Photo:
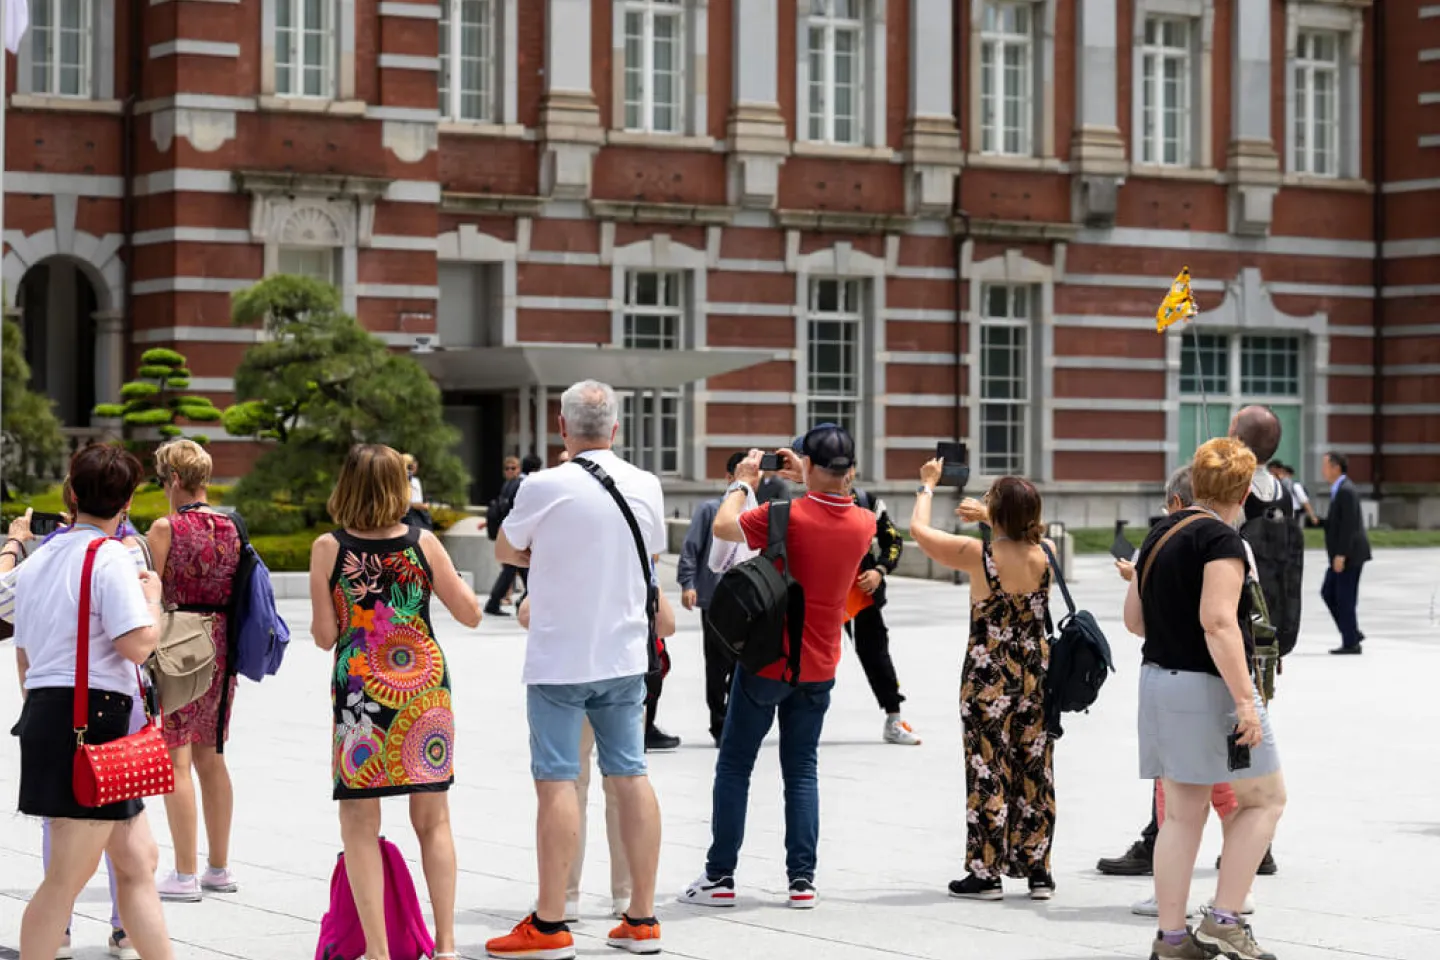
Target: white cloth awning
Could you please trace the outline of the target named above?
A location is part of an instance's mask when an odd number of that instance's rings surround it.
[[[601,346],[556,344],[497,347],[449,348],[414,355],[443,390],[472,392],[505,390],[528,386],[563,387],[588,378],[598,380],[618,389],[674,389],[704,379],[780,358],[775,351],[720,348],[684,350],[630,349]]]

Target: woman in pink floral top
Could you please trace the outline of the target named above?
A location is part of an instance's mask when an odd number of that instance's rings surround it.
[[[174,871],[158,884],[162,900],[197,903],[204,893],[232,893],[239,889],[227,865],[233,808],[233,789],[225,759],[217,749],[228,731],[219,730],[222,695],[233,702],[236,678],[227,676],[226,615],[216,615],[213,632],[217,655],[214,680],[209,690],[197,701],[165,717],[165,737],[175,767],[176,790],[164,799],[175,855]],[[162,575],[165,604],[218,607],[229,603],[241,542],[235,521],[206,504],[206,490],[213,466],[209,454],[195,442],[179,438],[163,445],[156,454],[157,470],[173,513],[156,521],[147,533],[155,565]],[[198,873],[198,817],[192,765],[205,801],[208,867],[203,876]]]

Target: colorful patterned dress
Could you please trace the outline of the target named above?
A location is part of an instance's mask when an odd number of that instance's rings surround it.
[[[973,604],[970,644],[962,672],[960,704],[964,728],[967,792],[967,835],[966,869],[980,879],[1027,878],[1039,870],[1048,874],[1056,814],[1053,769],[1053,741],[1045,726],[1043,691],[1051,647],[1045,625],[1049,599],[1050,572],[1047,566],[1037,592],[1021,594],[1006,593],[1001,585],[989,543],[984,544],[983,563],[990,596]]]
[[[448,670],[442,650],[435,639],[430,617],[431,573],[419,543],[421,531],[412,527],[403,537],[380,540],[358,538],[341,529],[333,532],[341,547],[329,582],[339,628],[332,687],[334,799],[358,799],[447,790],[453,781],[454,728]]]
[[[240,540],[234,521],[220,513],[201,508],[188,507],[168,517],[171,528],[171,543],[162,575],[164,603],[178,606],[197,605],[204,607],[224,606],[230,599],[233,579],[239,560]],[[193,745],[217,748],[221,692],[226,689],[226,666],[228,658],[227,615],[217,613],[212,633],[216,649],[215,674],[209,690],[198,700],[165,716],[164,735],[167,746],[172,749]],[[228,677],[227,697],[233,706],[236,678]],[[232,711],[227,711],[225,736],[228,740],[228,722]]]

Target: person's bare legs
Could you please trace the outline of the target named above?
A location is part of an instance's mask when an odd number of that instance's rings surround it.
[[[1162,931],[1185,930],[1192,876],[1210,805],[1211,785],[1180,784],[1166,778],[1163,785],[1166,805],[1165,816],[1155,843],[1153,866],[1155,893],[1159,911],[1159,926]]]
[[[379,843],[381,808],[379,799],[340,800],[339,814],[347,875],[365,938],[367,960],[389,960],[384,907],[384,875]]]
[[[44,878],[24,910],[20,935],[20,960],[52,960],[63,941],[76,898],[95,872],[116,822],[58,819],[51,821],[51,854]]]
[[[198,779],[207,837],[207,859],[209,868],[219,869],[227,868],[233,815],[234,799],[232,782],[224,756],[212,746],[195,745],[192,749],[192,761]]]
[[[579,753],[579,775],[574,783],[577,799],[578,827],[577,831],[576,852],[568,874],[566,899],[567,903],[579,900],[587,840],[588,789],[591,781],[593,756],[595,742],[593,730],[587,718],[582,725]]]
[[[633,918],[653,918],[656,877],[661,840],[660,813],[657,800],[647,775],[630,777],[606,777],[607,787],[612,787],[619,804],[621,833],[630,869],[632,885],[628,915]]]
[[[616,904],[629,904],[633,887],[630,864],[624,844],[621,809],[622,803],[615,778],[602,778],[605,809],[605,823],[607,842],[611,860],[611,897]]]
[[[164,798],[165,811],[173,846],[175,873],[191,876],[198,874],[198,840],[197,809],[194,780],[192,774],[192,748],[188,745],[169,749],[175,775],[175,790]]]
[[[1269,847],[1286,802],[1286,791],[1282,772],[1266,776],[1232,781],[1239,807],[1227,818],[1217,889],[1214,905],[1216,909],[1239,913],[1266,851]]]
[[[144,812],[129,821],[115,826],[106,848],[112,865],[120,921],[133,946],[147,960],[171,960],[173,954],[161,903],[156,887],[155,874],[159,859],[159,850],[146,816]]]
[[[539,871],[539,895],[536,914],[539,919],[549,922],[562,922],[564,917],[566,888],[578,849],[579,807],[575,782],[570,780],[537,781],[535,783],[537,795],[537,848]]]
[[[411,821],[421,848],[422,863],[434,915],[436,954],[455,953],[455,914],[457,875],[457,866],[447,793],[411,794],[409,804]]]

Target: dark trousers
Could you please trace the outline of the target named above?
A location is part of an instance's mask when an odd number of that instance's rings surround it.
[[[705,668],[705,680],[706,700],[710,718],[710,731],[712,738],[719,740],[723,732],[735,667],[734,659],[713,628],[706,611],[702,609],[701,614]]]
[[[1150,821],[1142,831],[1142,839],[1152,851],[1159,831],[1158,810],[1156,792],[1152,789],[1151,793],[1152,799],[1152,813]]]
[[[1327,569],[1321,591],[1322,597],[1341,635],[1344,648],[1358,647],[1361,642],[1357,619],[1358,587],[1363,565],[1347,566],[1342,572],[1336,573],[1332,567]]]
[[[487,605],[487,609],[491,610],[498,609],[502,600],[507,596],[517,576],[521,571],[519,567],[508,565],[504,565],[494,581]]]
[[[860,611],[846,628],[851,631],[857,655],[878,704],[888,714],[900,713],[900,704],[906,699],[899,693],[898,677],[889,651],[889,634],[880,609],[873,605]]]

